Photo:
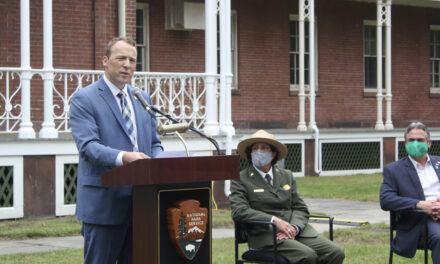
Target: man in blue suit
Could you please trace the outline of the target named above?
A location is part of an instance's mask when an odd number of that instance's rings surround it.
[[[84,237],[84,263],[133,263],[132,214],[132,186],[105,187],[101,186],[101,173],[136,160],[154,157],[163,150],[160,140],[156,132],[156,122],[155,117],[149,114],[133,96],[131,92],[132,88],[128,84],[135,70],[137,53],[134,40],[123,37],[113,39],[108,43],[106,53],[102,60],[105,70],[104,76],[96,82],[76,92],[71,99],[70,110],[70,123],[72,131],[79,153],[76,213],[79,220],[83,222],[81,232]],[[144,92],[144,96],[151,104],[151,100]]]
[[[380,191],[380,203],[383,210],[398,211],[415,209],[422,210],[429,216],[428,225],[428,244],[432,252],[432,259],[434,264],[440,264],[440,191],[440,157],[426,154],[431,145],[430,134],[426,126],[419,122],[414,122],[409,125],[404,133],[405,145],[408,156],[398,161],[392,163],[386,166],[383,171],[383,181]],[[415,254],[418,242],[424,240],[424,229],[423,214],[407,213],[403,213],[397,223],[396,236],[392,244],[393,251],[402,256],[412,258]]]

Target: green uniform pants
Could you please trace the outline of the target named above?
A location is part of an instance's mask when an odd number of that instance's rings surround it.
[[[291,264],[313,264],[317,263],[322,264],[339,264],[343,262],[345,256],[343,250],[331,241],[320,235],[318,237],[310,238],[302,238],[300,237],[293,240],[292,239],[284,240],[278,245],[277,249],[279,253],[288,259]],[[266,247],[262,250],[268,251],[272,251],[274,247]]]

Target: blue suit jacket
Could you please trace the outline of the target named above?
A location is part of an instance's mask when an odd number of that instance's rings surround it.
[[[79,153],[79,160],[77,184],[77,193],[76,212],[78,219],[86,223],[110,225],[121,224],[131,212],[132,200],[132,186],[105,187],[101,186],[101,174],[115,167],[115,161],[120,151],[132,151],[133,147],[124,124],[121,112],[118,104],[102,77],[100,80],[76,92],[71,99],[70,108],[70,123],[72,131]],[[133,106],[136,120],[137,136],[139,151],[153,157],[162,151],[161,143],[156,131],[156,121],[131,94],[131,87],[127,87]],[[144,93],[144,97],[151,103],[150,97]]]
[[[413,209],[419,200],[425,200],[423,189],[416,170],[408,157],[404,158],[388,165],[384,168],[383,175],[383,182],[380,191],[380,203],[383,210],[397,211]],[[408,257],[414,257],[419,239],[424,232],[423,227],[423,214],[407,214],[403,213],[397,223],[396,236],[392,244],[393,250],[400,255]],[[439,167],[440,161],[440,157],[436,156],[430,156],[431,161],[439,179],[440,171]]]

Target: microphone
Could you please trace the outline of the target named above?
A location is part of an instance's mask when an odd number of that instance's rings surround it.
[[[173,122],[173,124],[169,125],[159,126],[157,129],[157,133],[161,135],[170,132],[178,132],[183,133],[187,131],[188,129],[196,133],[202,137],[210,141],[215,147],[218,155],[221,155],[220,149],[217,142],[214,138],[209,137],[203,133],[194,128],[193,126],[186,123],[180,123],[170,115],[163,112],[148,103],[143,96],[140,89],[136,87],[132,87],[131,91],[135,97],[150,114],[155,117],[155,112]]]
[[[136,87],[133,87],[131,91],[135,97],[142,105],[151,115],[155,115],[154,114],[152,110],[155,110],[155,108],[148,103],[143,96],[140,89]]]
[[[179,123],[167,125],[162,125],[157,127],[157,131],[159,135],[163,135],[167,133],[174,132],[184,133],[185,132],[189,129],[189,124],[185,122],[181,123]]]

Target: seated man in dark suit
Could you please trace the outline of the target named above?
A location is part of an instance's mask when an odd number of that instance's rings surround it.
[[[329,240],[320,235],[308,222],[309,213],[306,205],[298,193],[296,183],[291,171],[278,168],[275,164],[287,155],[287,149],[284,144],[276,140],[274,136],[260,129],[249,138],[240,142],[237,148],[241,157],[249,161],[250,165],[240,173],[240,180],[232,181],[230,198],[233,219],[237,221],[251,220],[270,221],[277,226],[278,251],[291,263],[320,263],[337,264],[342,263],[345,256],[343,250]],[[262,230],[251,230],[254,232],[248,234],[248,244],[250,248],[273,251],[272,231],[268,229]]]
[[[428,226],[428,243],[429,247],[432,251],[432,259],[434,264],[440,264],[440,224],[439,220],[440,202],[440,157],[426,154],[431,145],[430,134],[426,126],[419,122],[414,122],[409,125],[404,133],[405,147],[409,156],[385,166],[383,173],[383,181],[380,191],[380,202],[383,210],[398,211],[415,209],[422,210],[429,215]],[[397,223],[396,237],[393,242],[392,247],[394,252],[405,257],[412,258],[415,254],[418,242],[422,239],[424,232],[423,215],[411,214],[404,214]]]

